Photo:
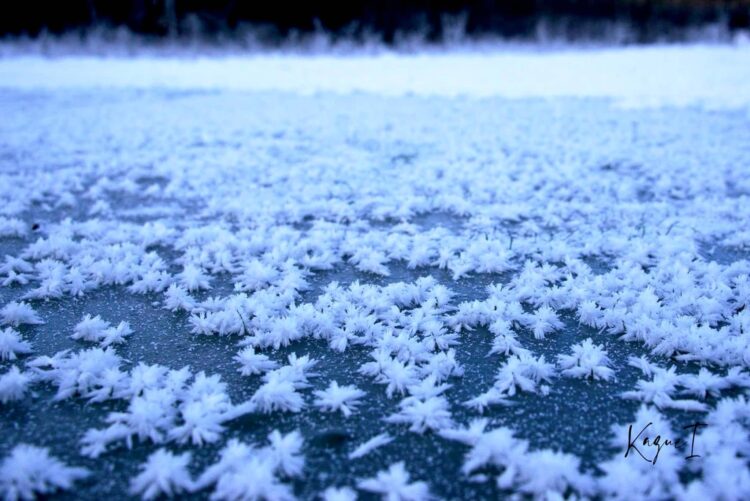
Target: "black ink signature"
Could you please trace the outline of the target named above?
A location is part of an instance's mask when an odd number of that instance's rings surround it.
[[[637,453],[642,459],[655,465],[662,448],[672,446],[676,449],[682,449],[686,444],[684,440],[680,438],[674,440],[658,435],[652,439],[647,436],[641,440],[641,447],[656,448],[656,452],[651,459],[644,455],[636,444],[644,433],[653,423],[649,422],[646,426],[644,426],[638,434],[633,439],[633,425],[631,424],[628,429],[628,445],[625,454],[625,458],[633,451]],[[707,426],[706,423],[697,422],[682,429],[692,429],[692,438],[690,448],[690,454],[685,457],[685,459],[693,459],[701,456],[695,453],[695,440],[698,427]]]

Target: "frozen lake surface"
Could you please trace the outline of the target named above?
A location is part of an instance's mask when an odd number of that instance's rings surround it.
[[[146,471],[145,482],[199,498],[314,498],[330,487],[348,487],[364,498],[390,492],[412,500],[428,492],[444,499],[495,498],[501,494],[662,497],[750,497],[750,404],[748,400],[750,353],[750,230],[750,87],[731,62],[747,59],[747,49],[709,58],[697,47],[694,61],[710,60],[719,69],[684,76],[681,97],[645,86],[616,88],[592,71],[590,83],[576,88],[573,80],[513,93],[523,82],[428,91],[398,68],[382,88],[324,86],[312,63],[293,62],[264,84],[225,85],[211,73],[172,84],[129,60],[1,60],[0,104],[0,255],[8,256],[0,269],[0,379],[0,459],[22,443],[49,448],[50,455],[91,472],[57,497],[75,499],[115,499],[149,492],[131,483],[157,449],[189,454],[190,481],[168,460]],[[662,449],[655,465],[626,452],[629,424],[639,431],[650,420],[662,436],[691,438],[682,427],[704,421],[695,442],[702,457],[686,460],[686,450]],[[232,438],[257,447],[242,460],[266,475],[253,478],[237,464],[206,476]],[[321,393],[334,381],[365,392],[326,411]],[[521,75],[541,75],[544,65],[533,56],[497,56]],[[401,461],[417,486],[401,487],[397,479],[362,483]],[[303,444],[263,449],[272,431],[298,432]],[[383,432],[393,440],[358,459],[348,458],[357,446]],[[485,431],[457,432],[479,418],[487,420]],[[553,58],[582,58],[575,54],[547,56],[551,68],[567,67]],[[23,465],[6,460],[5,469],[23,478]],[[190,366],[184,381],[164,371]],[[636,54],[612,52],[607,59],[637,60]],[[252,82],[235,60],[235,81]],[[303,81],[307,70],[312,82],[305,90],[287,83]],[[201,370],[222,380],[197,383]],[[11,382],[12,366],[29,380]],[[318,361],[308,368],[293,355]],[[656,66],[656,57],[647,51],[640,56]],[[0,489],[13,489],[13,479],[0,482]]]

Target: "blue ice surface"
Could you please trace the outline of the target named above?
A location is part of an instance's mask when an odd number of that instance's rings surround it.
[[[477,142],[476,156],[456,161],[490,162],[503,148],[528,165],[565,152],[547,145],[518,152],[515,145],[498,137],[493,145],[482,144],[496,122],[530,135],[558,134],[595,136],[588,143],[606,153],[592,156],[592,163],[607,156],[615,167],[645,161],[659,162],[659,155],[689,150],[692,134],[711,133],[724,138],[728,162],[747,157],[747,143],[735,139],[750,128],[747,115],[736,112],[711,112],[695,109],[619,110],[602,100],[525,100],[321,95],[305,97],[280,93],[231,93],[111,90],[43,92],[2,90],[0,102],[0,173],[34,172],[111,162],[144,166],[160,162],[171,152],[205,161],[232,150],[243,154],[256,148],[285,161],[320,152],[315,144],[332,123],[338,123],[346,147],[381,166],[383,175],[431,157],[447,127],[466,132],[460,140]],[[382,421],[397,408],[398,399],[387,399],[383,387],[355,373],[370,351],[354,345],[341,355],[319,342],[304,339],[273,354],[278,361],[293,351],[320,360],[310,391],[325,388],[330,380],[357,385],[367,392],[366,405],[350,417],[308,410],[298,414],[247,415],[230,423],[222,441],[199,448],[169,444],[172,451],[191,450],[194,475],[216,460],[218,450],[230,437],[261,444],[271,430],[300,430],[305,438],[306,473],[293,483],[296,495],[309,500],[330,485],[351,485],[402,459],[414,479],[427,481],[433,494],[448,499],[497,498],[495,482],[471,483],[459,473],[466,448],[430,433],[418,434]],[[561,378],[553,381],[549,395],[519,394],[511,407],[495,406],[484,412],[494,426],[509,425],[534,448],[553,448],[578,455],[589,472],[619,450],[610,444],[612,423],[629,423],[640,404],[619,398],[619,393],[632,388],[640,373],[626,363],[628,356],[646,354],[644,347],[580,326],[570,313],[563,315],[565,329],[540,341],[526,331],[519,337],[525,345],[550,360],[587,336],[606,346],[617,372],[617,381],[609,384]],[[190,335],[186,314],[163,310],[160,294],[133,295],[121,287],[105,287],[78,298],[31,302],[47,324],[19,329],[34,345],[36,355],[51,355],[60,350],[84,347],[68,337],[85,313],[129,322],[135,332],[117,352],[131,364],[145,362],[221,374],[235,403],[248,399],[259,385],[259,377],[242,377],[232,358],[237,352],[236,338]],[[55,402],[51,387],[38,387],[30,399],[0,407],[0,457],[21,441],[47,447],[65,462],[90,468],[95,474],[72,491],[55,496],[61,499],[117,499],[125,497],[129,480],[156,446],[137,442],[131,451],[121,447],[94,460],[79,455],[80,440],[87,428],[102,428],[107,413],[123,409],[123,402],[89,405],[79,398]],[[313,287],[300,300],[312,300],[330,281],[386,284],[431,275],[457,293],[454,302],[485,298],[487,284],[508,282],[508,275],[473,274],[453,281],[449,273],[434,268],[410,269],[398,261],[389,265],[391,276],[382,277],[360,272],[347,264],[311,276]],[[457,354],[466,371],[448,393],[454,420],[464,425],[477,414],[460,404],[491,386],[501,357],[488,355],[493,337],[485,328],[462,332]],[[45,226],[67,218],[88,219],[85,205],[71,210],[48,209],[36,203],[21,218]],[[348,452],[367,439],[385,430],[398,439],[356,462],[347,459]],[[410,221],[422,228],[462,229],[467,221],[453,215],[428,212]],[[703,258],[725,263],[748,258],[746,251],[705,245]],[[0,238],[0,255],[17,255],[37,237],[33,233],[25,238]],[[427,129],[417,144],[400,139],[400,131],[413,126]],[[25,287],[0,287],[0,303],[20,298]],[[173,200],[178,212],[168,217],[189,218],[195,209],[186,200]],[[665,411],[677,426],[692,422],[693,416],[685,412]],[[232,283],[216,279],[210,295],[231,293]],[[589,261],[595,272],[604,273],[612,265],[602,256]],[[114,209],[133,207],[132,199],[112,198]],[[136,223],[154,220],[161,216],[140,215],[129,218]],[[170,249],[161,249],[162,258],[174,259]],[[287,127],[295,113],[299,118],[297,127]],[[561,148],[583,148],[573,140]],[[372,221],[387,227],[396,221]],[[643,148],[657,156],[644,158]],[[0,361],[0,373],[10,365]],[[623,451],[628,431],[623,427]],[[684,363],[680,370],[697,370]]]

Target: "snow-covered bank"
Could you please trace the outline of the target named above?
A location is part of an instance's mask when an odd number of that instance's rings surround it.
[[[0,59],[0,88],[53,89],[90,87],[195,89],[212,90],[319,92],[347,93],[360,91],[386,95],[487,96],[517,98],[598,97],[612,99],[625,106],[697,105],[712,108],[733,109],[750,107],[750,44],[730,46],[710,45],[658,46],[582,50],[446,53],[341,57],[279,55],[215,58],[113,58],[69,57],[50,59],[35,56]]]

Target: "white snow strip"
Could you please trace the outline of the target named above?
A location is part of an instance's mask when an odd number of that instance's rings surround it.
[[[51,59],[35,56],[0,59],[0,87],[25,89],[102,87],[261,91],[286,91],[306,94],[320,92],[350,93],[359,91],[388,95],[416,94],[421,95],[526,98],[594,97],[615,99],[620,105],[640,107],[695,105],[726,109],[750,107],[750,44],[732,45],[702,45],[658,46],[576,50],[496,52],[453,52],[407,55],[388,54],[373,56],[331,56],[268,55],[215,58],[140,57],[131,58],[66,57]]]

